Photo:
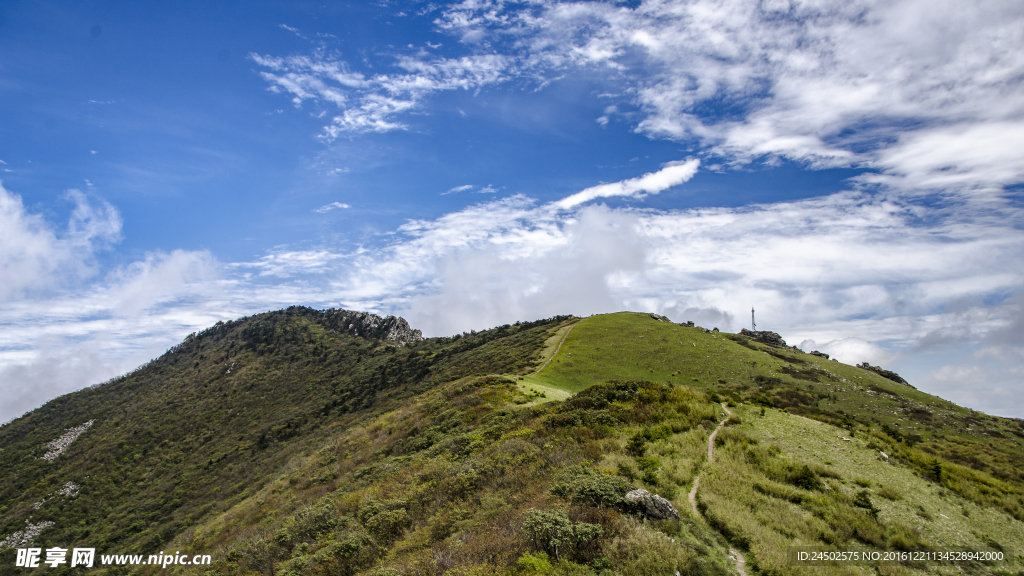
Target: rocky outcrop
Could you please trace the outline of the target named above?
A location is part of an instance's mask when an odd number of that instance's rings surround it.
[[[670,502],[658,495],[650,493],[643,489],[635,489],[626,494],[625,499],[629,502],[631,502],[649,517],[657,519],[680,519],[679,515]]]
[[[323,312],[331,322],[338,324],[352,335],[408,343],[417,342],[423,340],[422,332],[411,328],[407,321],[403,317],[390,316],[382,317],[371,313],[338,309],[331,309]]]
[[[739,333],[753,339],[777,347],[784,347],[788,345],[786,343],[778,333],[767,331],[755,331],[744,329]]]
[[[866,362],[857,365],[857,367],[874,372],[892,381],[909,386],[909,383],[895,372],[884,369],[878,366],[873,366]]]
[[[825,353],[815,350],[816,351],[811,351],[809,354],[816,356],[821,357],[825,359],[829,359],[830,358],[829,354]]]
[[[52,462],[67,450],[70,446],[79,436],[93,425],[94,420],[89,420],[81,425],[73,428],[67,429],[63,435],[56,439],[46,443],[47,452],[39,458],[48,462]]]

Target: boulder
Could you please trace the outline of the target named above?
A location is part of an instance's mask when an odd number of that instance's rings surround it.
[[[649,517],[657,519],[680,519],[679,515],[670,502],[658,495],[650,493],[643,489],[635,489],[626,494],[625,499],[635,505]]]

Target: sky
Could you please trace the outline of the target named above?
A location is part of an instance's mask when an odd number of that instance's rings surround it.
[[[776,331],[793,345],[895,370],[920,389],[994,415],[1024,416],[1024,2],[719,0],[378,2],[153,2],[10,0],[0,3],[0,423],[64,394],[105,381],[143,365],[192,333],[217,322],[296,305],[400,315],[431,337],[564,314],[646,311],[731,332],[747,327],[754,307],[758,329]]]

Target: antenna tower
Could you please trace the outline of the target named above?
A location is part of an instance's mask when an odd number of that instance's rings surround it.
[[[756,331],[756,324],[754,320],[754,309],[752,306],[751,313],[751,317],[752,331]]]

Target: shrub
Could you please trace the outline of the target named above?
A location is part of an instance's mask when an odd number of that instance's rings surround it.
[[[873,504],[870,499],[868,491],[864,490],[857,493],[853,502],[854,506],[865,509],[874,517],[878,516],[879,511]]]
[[[560,479],[551,489],[552,493],[576,504],[593,506],[598,508],[605,507],[620,507],[623,503],[625,494],[634,488],[621,477],[606,474],[588,467],[578,465],[569,468],[562,474]]]
[[[660,460],[654,457],[645,457],[637,457],[636,460],[639,467],[642,471],[653,471],[658,469],[661,465]]]
[[[617,468],[618,474],[625,477],[630,481],[633,481],[636,477],[636,470],[632,466],[627,463],[618,463]]]
[[[602,533],[602,528],[596,524],[570,521],[565,512],[560,510],[544,511],[529,508],[524,514],[523,530],[528,534],[536,548],[552,555],[557,561],[562,553],[567,552],[571,555],[580,556],[588,556],[594,542]]]
[[[371,534],[382,542],[389,543],[398,538],[410,524],[411,520],[407,511],[405,501],[397,500],[382,502],[372,500],[361,508],[358,514],[359,521],[367,530]]]
[[[551,571],[552,567],[549,557],[545,552],[540,552],[533,554],[526,552],[518,559],[516,563],[520,570],[528,574],[545,574]]]
[[[822,486],[821,482],[817,475],[812,471],[808,465],[804,465],[796,471],[790,480],[793,485],[806,490],[820,490]]]
[[[628,440],[626,448],[627,452],[636,457],[642,457],[646,452],[646,446],[649,438],[645,437],[642,433],[637,433]]]

